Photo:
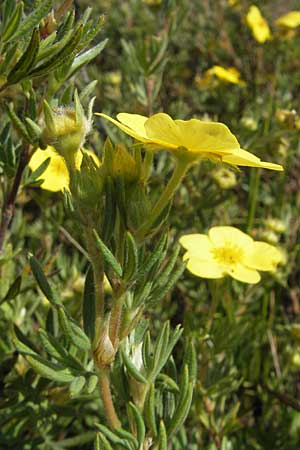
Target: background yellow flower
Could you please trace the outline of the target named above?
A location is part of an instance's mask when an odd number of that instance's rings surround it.
[[[286,14],[281,16],[277,19],[275,23],[277,26],[281,26],[287,28],[292,28],[290,29],[296,28],[300,26],[300,11],[290,11],[290,12]]]
[[[227,226],[217,226],[210,229],[208,235],[200,234],[191,234],[182,236],[179,242],[187,251],[184,255],[183,259],[187,261],[187,267],[190,272],[200,277],[216,279],[229,275],[239,281],[252,284],[256,283],[260,281],[260,275],[258,271],[272,271],[276,270],[278,264],[283,261],[283,255],[277,248],[265,242],[255,241],[251,237],[235,227]]]
[[[246,22],[248,26],[251,30],[253,35],[257,42],[262,43],[266,41],[271,38],[271,32],[269,26],[267,22],[262,15],[258,7],[252,5],[249,9],[246,18]]]

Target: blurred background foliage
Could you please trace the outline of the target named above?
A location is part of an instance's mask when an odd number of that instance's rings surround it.
[[[300,7],[298,1],[255,1],[271,28],[272,38],[262,44],[254,39],[245,18],[252,3],[247,0],[125,0],[95,0],[93,4],[93,17],[105,16],[100,38],[109,38],[104,51],[74,76],[62,83],[58,90],[59,97],[72,85],[82,91],[93,79],[98,82],[92,94],[96,96],[95,109],[113,115],[123,111],[148,115],[162,110],[175,118],[187,119],[192,117],[223,121],[238,137],[241,145],[267,160],[283,164],[286,171],[281,175],[255,169],[236,171],[206,162],[193,168],[177,193],[171,212],[170,242],[176,242],[183,232],[206,232],[212,225],[234,225],[249,233],[254,237],[280,246],[286,255],[286,263],[275,275],[265,275],[259,285],[246,285],[227,279],[214,283],[199,279],[185,272],[173,292],[147,315],[158,332],[162,320],[170,319],[173,326],[183,322],[186,336],[192,336],[197,349],[199,370],[192,408],[184,428],[174,440],[171,448],[175,450],[298,450],[300,439],[300,321],[300,264],[299,241],[300,184],[299,180],[300,124],[299,92],[300,86],[300,28],[284,29],[274,23],[279,16]],[[36,449],[91,448],[94,435],[93,423],[99,418],[100,402],[96,393],[71,398],[66,389],[36,375],[16,352],[13,342],[13,324],[34,340],[38,328],[49,319],[49,306],[36,286],[26,260],[26,251],[31,250],[42,262],[47,274],[59,288],[67,308],[75,319],[79,317],[87,260],[82,252],[80,234],[65,212],[61,194],[48,192],[31,185],[22,189],[18,197],[15,216],[9,231],[9,240],[0,261],[0,448]],[[95,119],[94,127],[88,138],[89,148],[99,155],[107,135],[115,142],[126,139],[110,126]],[[215,65],[238,70],[243,84],[230,83],[215,76],[207,83],[206,71]],[[151,188],[159,188],[168,177],[172,163],[165,153],[156,161]],[[0,95],[1,117],[5,115],[5,104],[12,100],[16,102],[20,93],[14,85]],[[78,17],[91,2],[79,0],[75,4]],[[47,89],[32,82],[37,95],[43,97]],[[40,2],[27,0],[23,7],[28,10]]]

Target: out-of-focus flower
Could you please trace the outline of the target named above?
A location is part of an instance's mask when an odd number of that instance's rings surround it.
[[[239,2],[239,0],[227,0],[228,5],[232,7],[238,4]]]
[[[270,217],[264,221],[265,226],[276,233],[281,234],[285,232],[286,230],[286,225],[282,220]]]
[[[255,241],[248,235],[234,227],[228,226],[216,226],[209,230],[208,235],[202,234],[191,234],[180,237],[180,243],[187,251],[184,255],[183,259],[187,262],[187,268],[190,272],[199,277],[216,279],[229,275],[239,281],[252,284],[259,282],[261,277],[258,271],[275,271],[277,267],[283,260],[282,253],[275,247],[264,242]]]
[[[221,189],[229,189],[235,187],[237,182],[235,173],[231,170],[226,168],[227,167],[221,167],[212,171],[212,177],[217,184],[218,184]]]
[[[296,110],[292,109],[293,110],[282,109],[278,109],[280,110],[277,110],[275,115],[277,120],[283,125],[290,129],[300,129],[300,119],[299,114],[297,114]]]
[[[113,85],[117,86],[121,84],[122,80],[122,73],[119,71],[112,71],[105,74],[105,81]]]
[[[262,15],[258,7],[252,5],[249,9],[246,18],[246,22],[248,26],[251,30],[253,35],[257,42],[261,43],[265,42],[271,38],[271,32],[269,26],[267,22]]]
[[[280,165],[262,161],[256,156],[245,150],[241,149],[236,137],[232,134],[226,125],[216,122],[207,122],[196,119],[186,120],[174,120],[168,115],[164,113],[153,114],[150,118],[136,114],[122,113],[118,114],[116,120],[102,113],[95,113],[110,121],[124,132],[137,140],[146,144],[150,144],[152,149],[166,149],[175,154],[182,155],[183,153],[192,160],[204,158],[219,161],[236,166],[241,166],[258,167],[281,171],[284,169]]]
[[[259,237],[264,241],[270,244],[275,245],[279,242],[279,238],[278,236],[273,230],[269,229],[264,229],[259,232]]]
[[[243,116],[241,120],[241,125],[245,128],[252,131],[256,131],[258,127],[258,122],[253,117],[247,116]]]
[[[53,147],[49,146],[45,150],[37,149],[32,156],[29,163],[29,166],[32,171],[36,170],[46,159],[50,158],[50,162],[46,169],[38,178],[39,179],[44,180],[40,186],[43,189],[54,192],[57,192],[69,187],[69,174],[63,157],[58,154]],[[83,156],[81,151],[78,151],[75,158],[76,164],[76,168],[79,170],[81,166]],[[99,160],[93,152],[86,150],[83,151],[92,157],[97,165],[100,166]]]
[[[144,2],[145,3],[150,6],[157,6],[161,4],[162,2],[162,0],[143,0]]]
[[[300,26],[300,11],[293,11],[281,16],[276,20],[275,24],[278,26],[286,28],[292,29],[296,28]]]
[[[237,69],[233,67],[225,68],[219,65],[215,65],[207,70],[204,74],[203,78],[199,77],[199,76],[195,78],[196,83],[199,87],[208,85],[212,78],[216,77],[220,81],[227,83],[236,84],[241,86],[245,86],[247,84],[241,78],[241,74]]]

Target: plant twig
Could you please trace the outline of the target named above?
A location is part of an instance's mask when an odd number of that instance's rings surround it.
[[[8,228],[14,216],[15,204],[21,182],[23,173],[29,159],[29,150],[30,146],[29,144],[25,144],[23,152],[21,154],[16,173],[12,186],[7,198],[4,202],[1,215],[0,236],[0,255],[2,252],[5,239]]]
[[[111,394],[109,376],[109,369],[101,368],[98,372],[100,392],[107,420],[111,428],[115,429],[121,427],[121,424],[114,407]]]

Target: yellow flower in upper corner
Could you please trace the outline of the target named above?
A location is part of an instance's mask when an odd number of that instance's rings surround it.
[[[252,284],[259,282],[261,277],[258,271],[275,271],[278,265],[284,261],[283,254],[275,247],[264,242],[254,241],[251,237],[235,227],[227,226],[217,226],[211,228],[208,233],[208,236],[204,234],[191,234],[182,236],[179,241],[182,246],[187,250],[183,258],[187,263],[187,269],[195,275],[204,278],[218,279],[228,275],[239,281]]]
[[[164,113],[159,113],[155,114],[149,118],[138,114],[119,113],[116,120],[102,113],[95,113],[110,121],[127,134],[141,142],[147,144],[151,144],[151,148],[161,148],[169,150],[175,154],[185,152],[192,159],[204,158],[219,161],[235,166],[239,166],[258,167],[282,171],[283,169],[281,165],[265,162],[249,152],[240,148],[239,142],[226,125],[216,122],[208,122],[195,119],[185,120],[174,120],[168,115]]]
[[[276,20],[275,25],[279,26],[292,29],[296,28],[300,26],[300,11],[292,11],[280,17]]]
[[[49,146],[44,150],[37,149],[32,156],[29,163],[29,168],[33,171],[37,169],[46,159],[50,158],[50,161],[46,169],[38,179],[44,180],[40,186],[42,188],[49,191],[56,192],[61,191],[65,188],[69,188],[69,174],[63,157],[58,154],[53,147]],[[81,151],[78,151],[76,158],[76,165],[77,169],[80,169],[81,164],[83,156]],[[97,165],[100,166],[100,162],[96,155],[92,152],[84,149],[84,152],[90,155],[94,160]]]
[[[254,37],[259,43],[263,43],[271,38],[271,32],[269,26],[267,22],[262,15],[258,7],[252,5],[249,9],[246,17],[246,21],[248,26],[251,30]]]
[[[245,86],[247,84],[241,79],[241,75],[239,71],[233,67],[225,68],[219,65],[214,65],[213,67],[209,69],[205,72],[204,79],[207,78],[212,78],[210,77],[215,76],[220,80],[229,83],[236,84],[241,86]]]

